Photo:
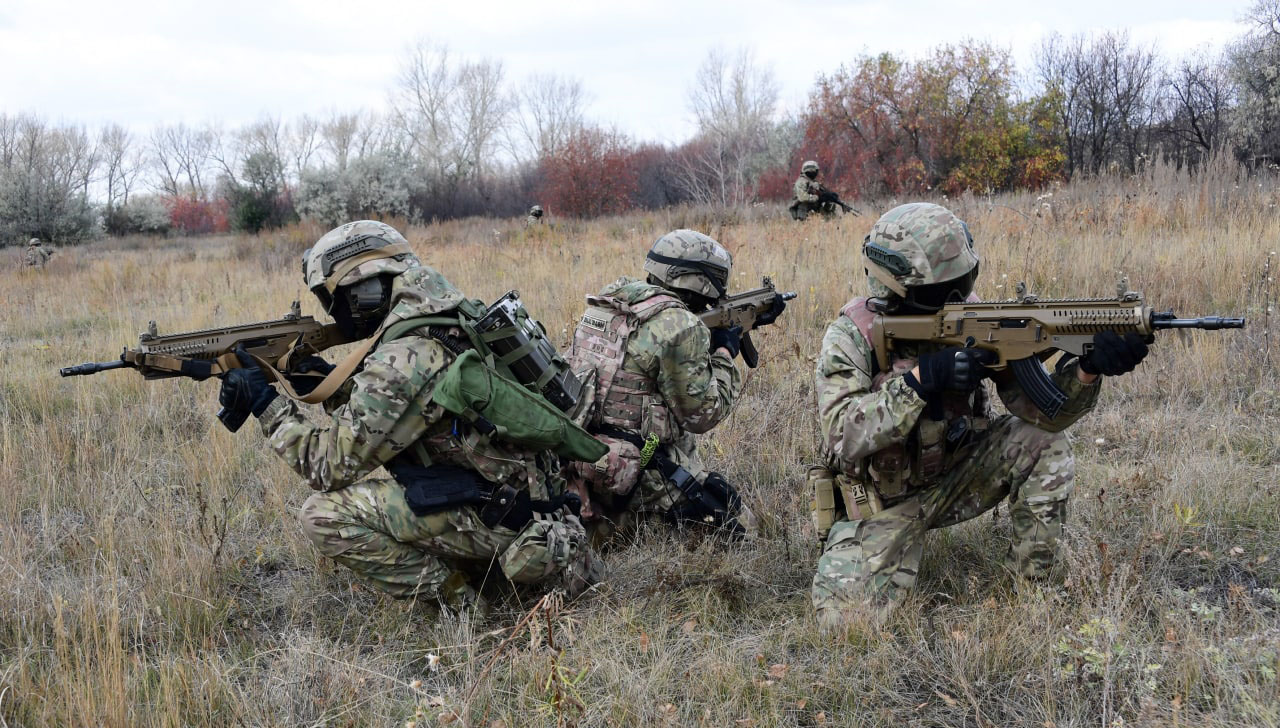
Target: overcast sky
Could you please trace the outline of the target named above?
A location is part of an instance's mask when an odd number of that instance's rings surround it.
[[[458,56],[500,58],[509,80],[547,72],[579,77],[591,97],[590,116],[644,139],[669,142],[683,140],[692,129],[686,107],[687,87],[709,48],[753,47],[759,60],[773,66],[787,109],[800,109],[814,79],[863,53],[888,51],[914,57],[935,46],[971,37],[1011,47],[1020,69],[1028,70],[1034,49],[1045,34],[1128,27],[1135,41],[1154,42],[1166,57],[1176,57],[1201,47],[1216,48],[1242,31],[1238,19],[1252,0],[1069,0],[1050,4],[1024,0],[947,1],[737,0],[733,2],[680,1],[490,0],[442,3],[437,0],[171,0],[163,2],[132,0],[0,0],[0,113],[34,112],[52,120],[96,125],[114,120],[140,131],[161,123],[218,121],[234,127],[267,114],[286,117],[351,108],[385,108],[404,50],[420,37],[445,44]]]

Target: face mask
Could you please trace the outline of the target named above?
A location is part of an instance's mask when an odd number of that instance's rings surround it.
[[[357,340],[366,338],[374,333],[385,319],[389,309],[391,286],[383,275],[348,286],[339,287],[336,291],[330,312],[342,333],[349,338]]]
[[[818,173],[815,169],[804,173],[806,177],[812,180],[815,179]]]

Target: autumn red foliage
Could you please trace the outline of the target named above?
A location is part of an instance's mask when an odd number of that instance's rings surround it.
[[[169,210],[171,224],[174,231],[190,234],[203,234],[227,232],[229,228],[229,203],[224,199],[205,200],[179,196],[167,199],[166,204]]]
[[[594,128],[584,128],[574,133],[563,146],[541,160],[539,198],[559,216],[585,218],[621,212],[631,208],[639,190],[638,168],[640,160],[622,134]]]

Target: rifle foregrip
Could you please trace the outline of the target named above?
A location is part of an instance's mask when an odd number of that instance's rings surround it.
[[[1051,419],[1056,417],[1067,400],[1067,396],[1054,382],[1036,356],[1031,356],[1009,362],[1018,383],[1022,390],[1045,416]]]

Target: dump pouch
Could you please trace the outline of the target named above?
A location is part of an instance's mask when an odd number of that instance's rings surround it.
[[[608,447],[594,438],[541,396],[501,376],[487,366],[478,351],[470,350],[458,356],[441,377],[432,392],[432,400],[446,410],[472,424],[479,431],[532,450],[552,450],[564,458],[585,462],[595,462],[606,454]]]

